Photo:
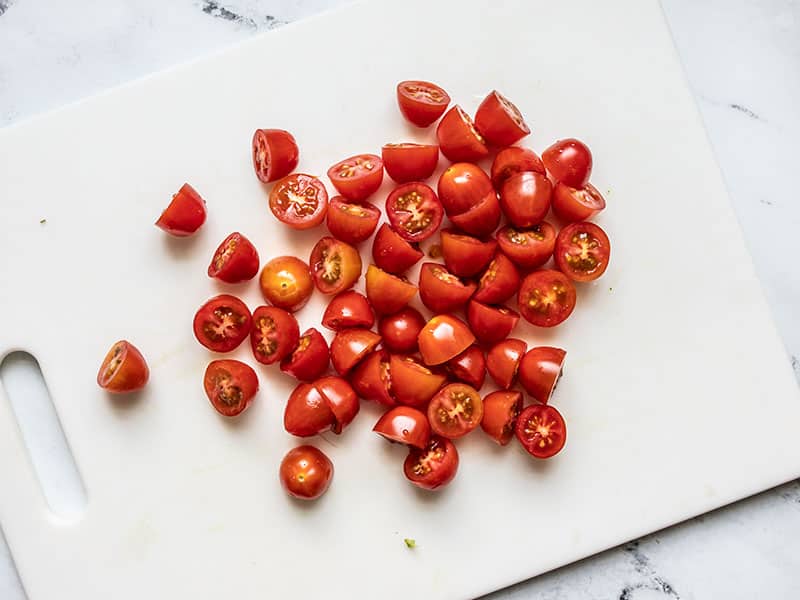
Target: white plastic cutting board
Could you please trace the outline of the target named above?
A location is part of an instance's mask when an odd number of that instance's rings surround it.
[[[374,1],[283,28],[210,58],[160,74],[0,133],[1,354],[23,348],[38,358],[89,494],[88,510],[78,522],[62,523],[46,507],[6,398],[0,398],[0,520],[31,600],[58,598],[464,598],[510,584],[800,475],[800,396],[766,306],[657,1],[572,2],[460,0]],[[301,148],[300,170],[320,174],[341,157],[377,149],[387,141],[421,140],[433,134],[407,128],[395,107],[394,84],[407,77],[437,80],[470,112],[493,86],[515,100],[533,127],[528,143],[540,151],[554,139],[574,135],[586,140],[597,158],[593,180],[610,204],[599,220],[613,240],[612,266],[599,283],[581,286],[576,313],[564,326],[543,333],[521,325],[515,333],[533,343],[557,344],[569,350],[567,369],[554,401],[569,421],[569,441],[563,453],[549,462],[532,461],[516,444],[500,450],[478,431],[458,444],[462,465],[454,483],[436,496],[418,491],[401,477],[402,447],[388,445],[370,431],[379,410],[368,405],[345,435],[315,440],[335,461],[336,474],[330,491],[315,505],[291,502],[276,483],[279,459],[296,441],[282,430],[282,405],[293,383],[275,369],[259,368],[263,388],[251,409],[237,422],[223,420],[208,406],[200,380],[210,355],[192,339],[191,316],[204,299],[222,290],[240,294],[254,307],[260,302],[256,285],[226,286],[207,279],[204,269],[215,246],[229,231],[240,230],[256,243],[264,260],[283,253],[306,256],[321,230],[299,234],[279,226],[267,210],[266,191],[253,176],[248,142],[255,127],[283,127],[295,133]],[[111,401],[94,384],[98,364],[110,344],[121,337],[133,340],[149,359],[153,375],[146,391],[130,401]],[[208,199],[209,222],[196,239],[172,240],[151,224],[183,181],[189,181]],[[302,328],[317,325],[324,299],[318,295],[299,315]],[[417,539],[415,550],[405,548],[404,537]]]

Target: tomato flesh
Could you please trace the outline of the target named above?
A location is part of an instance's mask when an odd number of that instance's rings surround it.
[[[475,116],[475,127],[490,145],[501,147],[509,146],[529,134],[530,130],[517,107],[503,95],[494,90],[480,103]]]
[[[488,150],[484,138],[478,131],[469,115],[459,106],[455,105],[447,112],[439,123],[436,132],[441,152],[452,162],[474,162],[488,155]]]
[[[563,417],[555,408],[549,405],[535,404],[522,410],[517,419],[515,430],[515,435],[527,452],[537,458],[550,458],[562,450],[566,441],[566,427]]]
[[[383,179],[383,162],[380,156],[372,154],[361,154],[346,159],[335,164],[328,170],[327,175],[336,189],[343,197],[356,202],[364,201],[380,187]]]
[[[308,229],[319,225],[325,217],[328,206],[328,194],[322,181],[316,177],[305,174],[292,174],[281,179],[274,184],[269,196],[269,206],[274,216],[279,220],[290,227],[300,230]]]
[[[580,222],[570,224],[559,232],[555,245],[554,256],[556,264],[560,271],[573,280],[583,282],[595,280],[602,276],[608,266],[610,255],[610,242],[605,232],[597,225],[587,222]]]
[[[568,223],[588,220],[604,209],[606,205],[605,199],[593,185],[586,183],[584,187],[579,189],[573,188],[563,183],[559,183],[555,186],[552,201],[552,210],[558,218]]]
[[[387,144],[382,147],[382,157],[387,174],[397,183],[405,183],[413,181],[421,181],[430,177],[436,169],[439,159],[439,150],[438,145],[409,143]]]
[[[173,197],[170,203],[161,214],[155,225],[170,234],[177,237],[184,237],[192,235],[203,225],[206,219],[206,203],[190,184],[185,183]]]
[[[350,381],[359,396],[365,399],[374,401],[385,406],[393,406],[397,403],[392,394],[392,384],[389,359],[389,354],[382,349],[371,353],[354,368],[350,376]]]
[[[321,238],[312,250],[309,262],[312,277],[317,288],[324,294],[335,294],[350,288],[354,285],[361,275],[362,264],[359,252],[353,246],[328,236]]]
[[[299,337],[299,324],[292,314],[282,309],[272,306],[260,306],[253,313],[253,326],[250,336],[251,346],[255,359],[260,363],[269,365],[280,361],[290,355],[298,345]]]
[[[100,387],[112,393],[128,393],[140,390],[145,386],[149,378],[149,369],[141,352],[132,344],[124,339],[115,343],[105,356],[97,375],[97,382]]]
[[[285,177],[296,168],[299,160],[299,151],[295,139],[288,131],[277,129],[256,129],[252,141],[252,151],[253,165],[258,179],[265,184]]]
[[[512,261],[501,252],[498,252],[489,264],[479,281],[478,286],[473,299],[482,303],[497,304],[504,302],[514,295],[518,291],[520,284],[520,275]]]
[[[310,382],[321,376],[328,369],[330,354],[327,342],[320,332],[314,328],[310,328],[303,333],[299,339],[297,346],[292,353],[283,359],[280,364],[280,370],[301,381]]]
[[[400,110],[407,120],[419,127],[428,127],[443,114],[450,102],[450,96],[439,86],[428,81],[410,80],[398,83],[396,93]]]
[[[558,271],[545,269],[532,272],[523,279],[518,296],[518,305],[520,314],[533,325],[541,327],[552,327],[558,325],[568,318],[574,309],[577,295],[574,285],[565,275]]]
[[[223,294],[214,297],[207,301],[197,312],[194,318],[193,327],[196,339],[204,346],[210,350],[223,353],[231,351],[240,345],[250,333],[252,328],[252,316],[246,305],[239,299],[231,295]]]
[[[386,201],[386,214],[394,230],[404,239],[409,242],[420,242],[430,237],[439,229],[443,216],[443,208],[434,191],[428,185],[418,182],[413,182],[398,186],[389,195]]]
[[[479,425],[483,415],[483,405],[481,397],[473,387],[462,383],[453,383],[444,387],[432,398],[428,408],[428,418],[433,432],[437,435],[452,439],[461,437],[474,430]]]
[[[257,375],[251,367],[237,360],[214,360],[207,366],[204,377],[204,389],[213,407],[222,415],[228,417],[239,415],[249,407],[259,387]]]
[[[233,232],[220,245],[215,252],[207,271],[209,277],[218,279],[227,283],[237,283],[251,279],[258,273],[259,263],[259,256],[254,246],[245,236],[238,232]]]
[[[530,228],[521,230],[510,227],[505,227],[498,232],[497,237],[499,248],[508,258],[520,268],[528,270],[541,267],[550,259],[554,251],[556,236],[555,228],[550,224],[544,221]]]
[[[515,391],[501,391],[490,392],[483,400],[484,412],[481,424],[482,429],[496,442],[502,446],[507,445],[514,436],[517,419],[522,409],[523,403],[522,393]]]
[[[430,490],[436,490],[450,483],[456,475],[459,463],[459,457],[455,446],[449,439],[434,435],[424,448],[411,448],[403,466],[405,476],[413,484],[423,489]]]

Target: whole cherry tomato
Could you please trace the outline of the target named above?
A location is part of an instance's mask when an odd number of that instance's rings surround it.
[[[328,404],[313,384],[301,383],[294,388],[287,401],[284,413],[284,426],[287,432],[298,437],[311,437],[331,428],[335,421],[335,417]]]
[[[314,287],[308,265],[304,261],[292,256],[282,256],[270,260],[262,269],[259,281],[261,291],[265,300],[275,306],[293,312],[301,309],[308,302]]]
[[[402,274],[419,261],[424,255],[417,247],[404,239],[388,225],[384,223],[379,228],[373,241],[372,254],[376,266],[385,271],[397,275]]]
[[[353,246],[328,236],[321,238],[312,250],[309,261],[311,273],[317,288],[324,294],[335,294],[350,288],[354,285],[361,275],[362,265],[359,252]]]
[[[469,385],[477,390],[480,390],[485,380],[486,370],[486,360],[483,352],[479,346],[473,344],[460,354],[446,362],[446,370],[455,379]]]
[[[203,225],[206,219],[206,206],[204,201],[191,185],[185,183],[173,197],[169,205],[164,210],[155,225],[170,234],[177,237],[184,237],[192,235]]]
[[[236,283],[251,279],[258,273],[259,263],[259,257],[254,245],[243,235],[235,231],[227,237],[216,250],[207,271],[209,277],[216,278],[227,283]]]
[[[259,387],[257,375],[251,367],[244,363],[237,360],[214,360],[207,366],[204,377],[204,389],[213,407],[223,416],[230,417],[241,414],[251,403]]]
[[[438,145],[409,143],[402,143],[398,144],[385,144],[382,149],[382,156],[386,172],[396,183],[402,183],[425,180],[431,176],[437,167],[439,158],[439,150]]]
[[[576,299],[576,290],[571,281],[561,272],[553,270],[539,270],[531,273],[523,279],[518,296],[519,313],[533,325],[541,327],[552,327],[561,323],[569,317],[575,307]]]
[[[392,352],[401,353],[414,353],[418,348],[418,336],[426,321],[419,311],[408,306],[395,313],[382,316],[379,321],[378,330],[385,348]]]
[[[279,468],[279,476],[282,486],[290,496],[304,500],[312,500],[318,498],[326,492],[332,479],[334,470],[332,462],[325,454],[314,446],[303,445],[290,450],[284,457]]]
[[[424,406],[447,381],[446,376],[439,373],[435,373],[409,356],[392,355],[390,359],[390,368],[393,394],[398,403],[417,407]]]
[[[355,203],[348,203],[342,196],[336,196],[331,199],[327,213],[327,226],[332,235],[337,239],[352,245],[362,242],[371,236],[377,226],[381,214],[379,209],[370,205]]]
[[[283,178],[296,168],[299,160],[299,151],[295,139],[288,131],[277,129],[256,129],[252,142],[252,155],[254,168],[258,179],[264,183],[268,183]]]
[[[497,246],[496,240],[492,239],[485,241],[469,236],[460,234],[452,230],[442,230],[441,237],[442,254],[445,264],[451,273],[459,277],[472,277],[481,271],[491,260]]]
[[[255,359],[260,363],[269,365],[282,360],[291,354],[297,346],[299,341],[299,327],[296,319],[292,314],[282,309],[272,306],[260,306],[253,313],[253,325],[250,337],[251,346]]]
[[[463,321],[451,315],[436,315],[428,321],[418,336],[419,349],[426,365],[436,365],[444,363],[462,352],[475,341],[475,336]]]
[[[141,352],[130,342],[123,340],[115,343],[107,353],[102,363],[97,376],[97,382],[100,387],[112,393],[125,393],[132,392],[142,389],[146,384],[149,378],[149,369]]]
[[[315,381],[313,385],[322,397],[326,401],[334,416],[334,421],[331,427],[331,431],[336,434],[340,434],[345,427],[350,424],[358,413],[360,408],[359,401],[355,391],[344,378],[333,376],[326,376]]]
[[[536,347],[529,350],[523,357],[519,366],[519,379],[522,386],[534,399],[543,404],[547,404],[562,373],[566,353],[563,349],[551,347]]]
[[[563,221],[570,222],[585,221],[591,218],[604,209],[606,205],[605,199],[594,186],[587,182],[583,188],[572,188],[563,183],[559,183],[555,186],[552,201],[552,209],[556,216]]]
[[[345,375],[349,372],[380,343],[380,336],[370,330],[361,328],[352,328],[338,331],[331,343],[331,361],[336,371],[341,375]]]
[[[383,160],[375,154],[361,154],[346,159],[330,167],[327,174],[333,185],[342,196],[350,200],[360,202],[372,195],[381,185],[383,178]]]
[[[392,394],[392,385],[389,358],[389,354],[382,349],[371,353],[354,368],[350,376],[351,384],[359,396],[365,399],[374,401],[385,406],[393,406],[397,403]]]
[[[428,127],[442,115],[450,102],[450,96],[439,86],[430,82],[410,80],[412,81],[401,81],[397,86],[397,100],[401,112],[407,120],[419,127]]]
[[[577,222],[569,225],[560,231],[556,239],[554,254],[556,265],[560,271],[572,280],[584,282],[594,280],[602,276],[607,268],[610,256],[610,242],[605,232],[597,225],[587,222]]]
[[[501,216],[501,209],[500,204],[494,191],[490,191],[477,205],[465,212],[457,215],[450,216],[450,221],[457,227],[466,233],[481,237],[491,235],[499,224]]]
[[[527,343],[518,339],[510,338],[499,342],[491,348],[487,354],[487,370],[495,382],[500,388],[509,389],[514,385],[522,358],[527,350]]]
[[[477,130],[470,116],[459,106],[455,105],[447,112],[439,123],[436,132],[441,152],[452,162],[470,162],[478,160],[488,155],[488,150],[484,138]]]
[[[491,167],[491,179],[495,189],[499,190],[505,180],[516,173],[530,171],[546,174],[544,165],[540,157],[531,149],[519,147],[510,147],[502,149],[496,156]]]
[[[421,299],[424,305],[435,313],[445,313],[454,311],[465,305],[475,291],[477,286],[474,282],[465,283],[451,273],[441,264],[429,262],[423,264],[420,270],[419,289]]]
[[[380,269],[374,265],[370,265],[367,270],[366,279],[366,294],[372,306],[378,314],[393,314],[405,307],[417,292],[417,287],[407,281]]]
[[[553,226],[544,221],[526,230],[520,230],[510,227],[505,227],[498,232],[497,238],[500,249],[512,262],[522,269],[533,269],[541,267],[551,258],[555,246],[556,232]]]
[[[494,194],[492,183],[485,171],[478,166],[467,162],[460,162],[449,165],[441,175],[437,187],[439,198],[448,217],[465,213],[482,202],[487,195]]]
[[[317,226],[324,220],[328,205],[328,195],[324,185],[319,178],[305,174],[292,174],[281,179],[274,184],[269,196],[269,206],[274,216],[289,227],[300,230],[308,229]]]
[[[541,156],[547,170],[554,180],[574,188],[582,188],[589,180],[593,164],[592,155],[588,147],[582,142],[573,138],[569,138],[557,142],[546,149]]]
[[[520,284],[520,276],[517,269],[508,257],[498,251],[479,280],[477,290],[473,298],[480,302],[491,304],[502,303],[511,297],[518,291]]]
[[[455,383],[444,387],[432,398],[428,407],[428,419],[434,434],[453,439],[464,436],[479,426],[483,415],[483,405],[481,397],[476,390],[467,384]]]
[[[327,370],[330,355],[327,342],[320,332],[314,328],[310,328],[303,333],[299,339],[297,346],[291,354],[283,359],[280,364],[280,370],[302,381],[309,382],[318,378]]]
[[[330,330],[337,331],[343,329],[356,327],[371,328],[374,323],[374,313],[366,297],[355,291],[349,290],[340,293],[332,298],[323,315],[322,325]]]
[[[519,320],[520,314],[504,306],[491,306],[472,300],[469,304],[467,312],[469,325],[476,338],[485,344],[494,344],[506,338],[514,328]]]
[[[529,228],[542,222],[550,207],[552,195],[552,185],[545,175],[535,172],[521,172],[511,176],[502,183],[500,191],[500,204],[503,212],[513,226],[520,228]]]
[[[431,435],[431,429],[426,415],[417,409],[406,406],[397,406],[384,413],[373,428],[375,432],[392,442],[402,443],[414,447],[422,449],[429,443]]]
[[[390,193],[386,201],[386,213],[389,221],[396,232],[405,240],[411,242],[420,242],[430,237],[439,229],[443,216],[443,208],[434,191],[424,183],[418,182],[411,182],[399,186]]]
[[[252,328],[252,316],[246,305],[239,299],[231,295],[223,294],[212,298],[199,308],[194,318],[193,327],[196,339],[204,346],[210,350],[222,353],[231,351],[240,345],[250,333]]]
[[[518,416],[515,428],[515,433],[517,438],[529,454],[537,458],[550,458],[562,450],[566,440],[566,427],[563,417],[553,406],[538,404],[533,404],[524,409]]]
[[[488,143],[494,146],[502,147],[509,146],[529,134],[530,130],[517,107],[500,93],[494,90],[480,103],[475,116],[475,126]]]
[[[423,489],[430,490],[435,490],[450,483],[456,475],[459,462],[459,457],[455,446],[449,439],[433,435],[427,445],[423,448],[411,448],[407,457],[404,462],[404,474],[411,483]]]
[[[523,403],[522,393],[515,391],[508,391],[500,390],[488,394],[483,400],[484,412],[481,424],[482,429],[495,441],[502,446],[507,445],[514,436],[516,421],[522,409]]]

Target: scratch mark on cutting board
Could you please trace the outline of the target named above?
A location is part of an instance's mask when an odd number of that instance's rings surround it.
[[[764,120],[756,113],[750,109],[745,106],[736,103],[732,103],[728,105],[730,108],[740,112],[751,118],[760,121]]]
[[[631,558],[635,571],[647,579],[645,581],[627,585],[622,589],[617,600],[635,600],[635,592],[638,590],[645,590],[658,592],[662,593],[665,597],[675,600],[680,600],[680,596],[674,588],[669,583],[656,573],[655,569],[651,566],[649,558],[641,551],[639,542],[635,541],[626,545],[624,550]]]
[[[272,15],[259,16],[242,14],[229,5],[225,6],[214,0],[203,0],[201,7],[204,13],[213,17],[242,25],[255,30],[264,29],[271,29],[286,23]]]

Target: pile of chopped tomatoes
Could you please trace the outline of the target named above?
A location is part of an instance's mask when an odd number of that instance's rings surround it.
[[[194,333],[199,343],[214,353],[229,353],[248,339],[255,362],[276,367],[298,382],[285,403],[284,426],[291,435],[306,438],[328,431],[339,434],[356,419],[362,399],[386,407],[373,430],[386,439],[409,447],[403,470],[409,481],[423,489],[438,489],[455,477],[460,459],[454,441],[479,428],[501,446],[515,438],[534,458],[550,458],[562,450],[566,439],[565,419],[550,403],[567,352],[552,346],[531,347],[512,335],[521,318],[536,327],[551,328],[563,323],[575,310],[578,284],[595,280],[607,270],[611,247],[605,231],[588,220],[604,209],[606,200],[589,182],[593,163],[590,149],[578,139],[559,140],[540,154],[515,144],[531,132],[517,106],[495,90],[486,97],[472,118],[439,87],[426,81],[402,81],[396,88],[401,115],[421,129],[438,122],[432,143],[389,143],[378,154],[360,154],[337,162],[326,173],[338,195],[329,198],[327,185],[317,176],[294,172],[299,162],[298,144],[287,130],[257,129],[251,142],[256,177],[269,186],[269,207],[274,216],[288,227],[305,230],[326,225],[330,235],[321,235],[307,259],[279,255],[262,266],[258,282],[266,304],[251,311],[237,296],[223,293],[207,300],[194,315]],[[209,362],[202,381],[212,406],[225,417],[239,416],[252,402],[260,385],[254,368],[238,360],[220,359]],[[333,462],[317,448],[304,444],[288,451],[279,469],[281,483],[291,496],[308,499],[323,495],[333,475]],[[223,240],[210,260],[208,276],[230,284],[251,280],[259,274],[260,257],[252,242],[236,231]],[[113,393],[141,390],[150,375],[143,355],[128,341],[120,341],[108,353],[98,375],[98,385]],[[155,224],[174,236],[192,236],[206,221],[206,203],[190,185],[184,184]],[[301,332],[294,314],[305,306],[314,290],[331,297],[319,324],[331,334],[330,343],[316,327]],[[383,183],[384,173],[397,184],[382,202],[386,219],[372,199]],[[419,244],[433,238],[428,261],[421,263],[418,281],[410,281],[404,274],[426,256]],[[436,182],[430,181],[439,164],[440,152],[449,162]],[[357,246],[372,238],[370,253],[362,253]],[[417,294],[427,313],[409,305]],[[364,293],[351,289],[364,274]],[[481,394],[488,373],[495,386]],[[477,162],[492,160],[488,174]]]

